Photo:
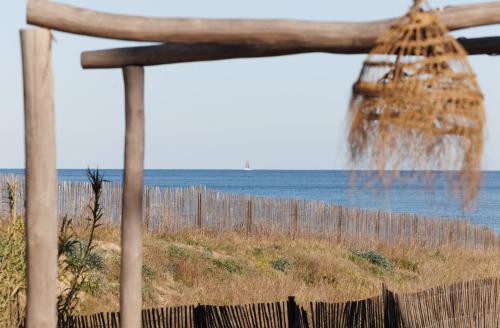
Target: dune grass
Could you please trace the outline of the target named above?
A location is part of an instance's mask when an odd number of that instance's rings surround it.
[[[382,283],[387,284],[391,289],[402,292],[422,290],[434,286],[458,281],[500,276],[500,259],[498,251],[475,250],[452,247],[442,247],[438,249],[430,249],[404,244],[383,244],[367,249],[337,244],[317,239],[299,238],[294,240],[269,236],[247,236],[236,233],[217,234],[205,231],[190,230],[171,234],[144,234],[143,295],[144,307],[201,303],[210,304],[235,304],[283,300],[290,295],[295,295],[300,303],[321,300],[332,302],[366,298],[380,293]],[[116,311],[119,307],[119,266],[120,242],[119,229],[103,227],[97,232],[97,248],[104,266],[94,272],[95,287],[85,292],[78,312],[89,313],[101,311]]]

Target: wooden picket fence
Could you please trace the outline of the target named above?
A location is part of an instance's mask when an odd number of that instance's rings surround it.
[[[378,296],[373,298],[357,301],[352,301],[344,303],[330,303],[320,302],[310,303],[310,308],[311,328],[338,327],[359,327],[384,328],[384,300],[383,296]]]
[[[230,306],[215,306],[205,305],[172,307],[142,310],[142,322],[144,328],[346,328],[350,327],[363,328],[446,328],[451,327],[462,328],[471,327],[494,328],[500,327],[500,279],[486,279],[456,283],[448,286],[443,286],[416,293],[404,294],[394,293],[383,287],[382,295],[363,300],[343,303],[310,302],[308,310],[297,304],[292,296],[285,302],[266,303]],[[92,315],[75,317],[65,321],[61,318],[59,328],[119,328],[119,313],[100,313]]]
[[[144,225],[149,231],[162,232],[172,232],[185,229],[198,228],[221,232],[226,231],[239,231],[249,234],[277,234],[293,238],[297,236],[312,236],[339,242],[369,243],[374,242],[403,242],[432,247],[453,244],[479,248],[497,248],[500,244],[500,240],[495,231],[486,227],[476,225],[464,220],[454,219],[432,218],[407,213],[397,214],[388,212],[351,208],[318,201],[290,199],[281,199],[232,194],[211,191],[203,187],[171,188],[162,188],[146,185],[143,199]],[[59,187],[58,212],[60,216],[67,215],[76,223],[85,222],[89,202],[92,196],[90,185],[85,182],[61,181]],[[104,183],[102,197],[102,206],[104,210],[104,223],[119,224],[121,216],[122,188],[119,184]],[[8,180],[17,185],[17,213],[22,214],[24,210],[24,184],[23,177],[18,175],[0,175],[0,192],[3,200],[7,197],[6,184]],[[2,202],[1,212],[4,216],[8,211],[7,202]]]
[[[209,328],[216,327],[225,328],[235,327],[242,328],[265,327],[274,328],[297,327],[308,327],[307,311],[297,305],[294,298],[290,297],[287,302],[263,303],[246,305],[224,306],[201,305],[195,306],[184,306],[142,310],[142,327],[147,328]],[[70,318],[59,318],[59,328],[119,328],[119,313],[100,313],[87,316],[78,316]]]

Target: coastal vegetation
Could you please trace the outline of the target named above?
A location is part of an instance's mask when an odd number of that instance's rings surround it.
[[[250,234],[247,229],[233,230],[188,227],[170,231],[149,229],[144,232],[144,262],[142,268],[142,294],[144,307],[158,307],[168,305],[215,304],[236,304],[282,300],[293,294],[299,303],[314,301],[338,302],[368,298],[379,294],[383,283],[396,292],[412,292],[459,281],[500,276],[500,261],[497,247],[486,247],[482,244],[456,243],[424,244],[412,239],[373,240],[368,243],[351,239],[332,240],[312,234],[277,234],[254,231]],[[59,285],[58,310],[60,315],[67,316],[105,311],[119,310],[120,229],[110,222],[102,224],[106,210],[103,206],[103,193],[106,185],[99,171],[88,171],[89,198],[83,215],[74,221],[66,215],[61,218],[59,236]],[[25,235],[24,220],[17,209],[20,194],[16,183],[11,180],[6,183],[7,218],[0,222],[0,289],[2,296],[0,310],[3,322],[21,322],[23,318],[26,293]]]
[[[100,255],[96,250],[95,237],[96,230],[101,226],[102,211],[100,200],[103,178],[98,169],[94,171],[88,169],[87,174],[93,194],[88,206],[87,216],[81,219],[86,223],[79,226],[75,230],[72,220],[65,216],[61,219],[58,241],[58,274],[59,284],[58,288],[57,309],[58,314],[62,319],[75,315],[81,299],[81,295],[92,291],[98,284],[97,277],[93,272],[104,269],[104,264]],[[26,277],[27,271],[26,261],[25,228],[24,219],[16,215],[17,185],[11,181],[7,181],[7,197],[9,208],[9,214],[6,222],[0,222],[0,327],[23,327],[25,313],[27,281]]]
[[[500,276],[500,262],[498,251],[451,247],[429,248],[406,244],[394,244],[384,243],[368,249],[352,247],[315,238],[297,238],[293,240],[269,236],[249,236],[235,232],[219,233],[191,229],[180,232],[155,234],[150,233],[144,234],[144,262],[142,270],[143,282],[142,290],[144,307],[158,307],[167,305],[216,304],[237,304],[283,300],[294,294],[300,304],[310,301],[322,301],[333,302],[367,298],[379,294],[383,283],[393,290],[400,292],[418,291],[459,281]],[[81,285],[74,313],[84,314],[105,311],[117,311],[119,307],[120,238],[119,229],[103,225],[95,231],[93,254],[88,261],[86,283]],[[74,227],[75,236],[83,239],[88,231],[83,227]],[[7,230],[3,226],[1,236],[4,241]],[[6,280],[1,279],[0,290],[4,290]]]

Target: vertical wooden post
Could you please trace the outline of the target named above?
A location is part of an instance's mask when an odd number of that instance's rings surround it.
[[[338,218],[337,231],[337,243],[341,243],[342,239],[342,222],[344,213],[344,209],[343,206],[339,206]]]
[[[53,97],[53,80],[51,58],[51,33],[48,29],[21,29],[21,37],[24,89],[25,139],[26,193],[27,281],[27,308],[26,327],[31,328],[46,327],[55,328],[57,324],[56,304],[57,298],[57,187],[55,125],[55,119]]]
[[[145,215],[144,222],[146,230],[147,231],[149,232],[151,227],[151,219],[152,221],[151,214],[151,206],[152,208],[151,199],[151,190],[150,188],[146,188],[144,191],[145,201]]]
[[[381,238],[380,234],[380,230],[381,218],[382,214],[381,211],[377,211],[377,215],[375,221],[375,234],[374,238],[377,244],[380,242],[380,238]]]
[[[125,107],[126,117],[125,138],[124,183],[122,203],[121,250],[120,299],[120,320],[122,328],[141,328],[142,288],[142,235],[143,231],[142,224],[143,171],[144,167],[144,68],[137,66],[123,67],[123,73],[125,88]]]
[[[247,202],[247,206],[246,225],[246,231],[247,235],[250,235],[252,232],[253,220],[252,215],[253,217],[252,208],[252,201],[250,198]]]
[[[291,234],[293,239],[295,239],[298,233],[298,203],[296,202],[293,203],[292,213],[292,217]]]
[[[197,198],[197,202],[196,219],[196,225],[198,229],[201,229],[202,227],[202,196],[201,192],[198,192]]]
[[[291,328],[295,328],[299,327],[299,322],[298,318],[299,314],[297,310],[298,310],[298,307],[294,296],[289,296],[288,298],[287,305],[287,309],[288,327]]]

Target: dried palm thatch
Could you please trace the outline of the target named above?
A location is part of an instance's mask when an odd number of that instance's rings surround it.
[[[422,0],[417,0],[404,19],[394,25],[378,39],[365,62],[358,80],[354,86],[350,107],[351,123],[349,138],[351,159],[356,167],[376,169],[382,177],[384,170],[431,170],[454,169],[462,172],[452,184],[453,190],[458,191],[466,206],[474,197],[478,191],[480,165],[483,148],[483,129],[485,122],[483,98],[474,73],[468,63],[466,51],[450,34],[435,12]]]

